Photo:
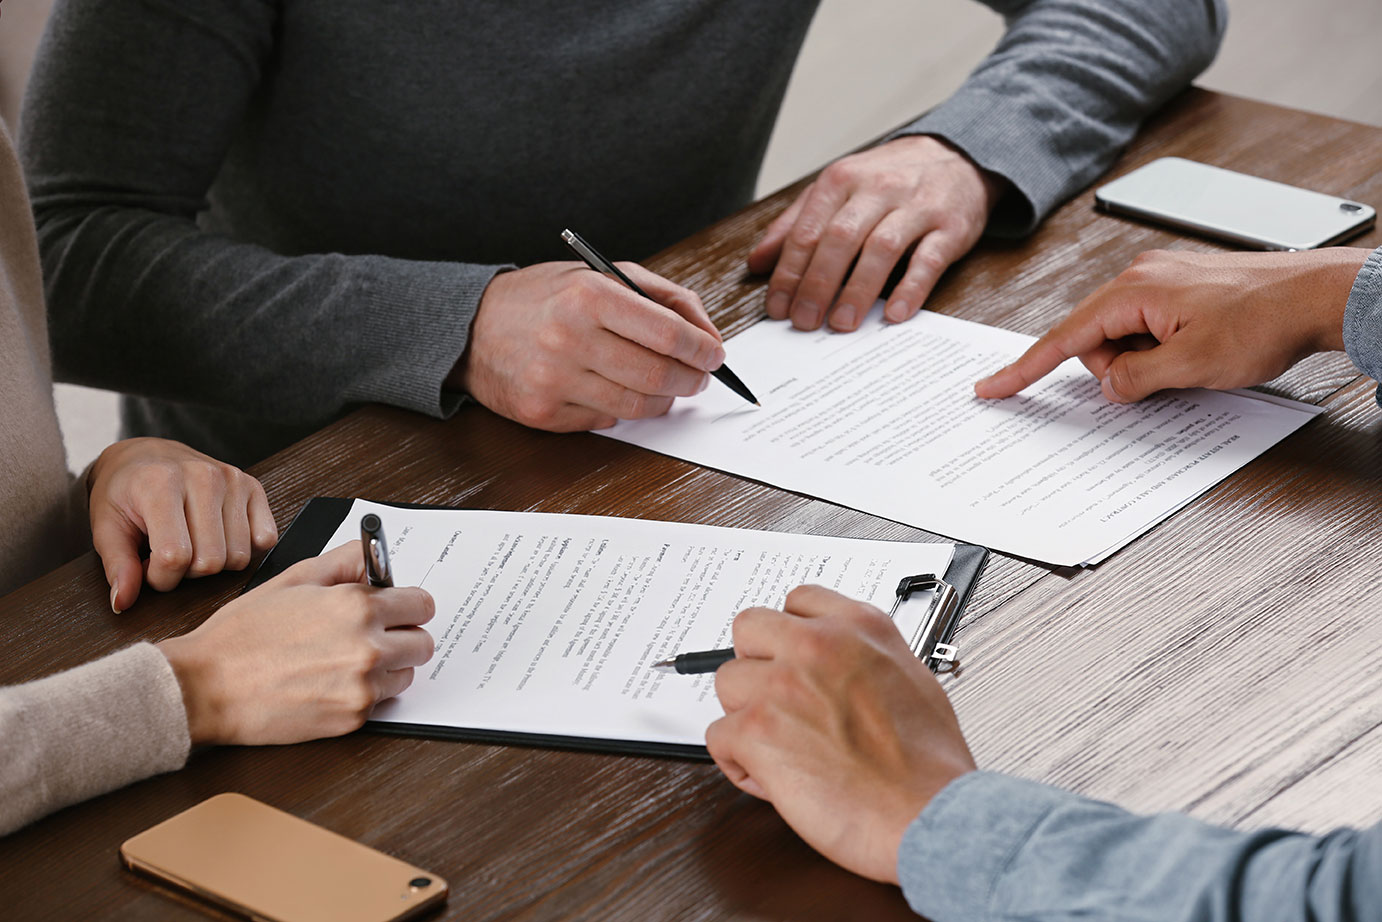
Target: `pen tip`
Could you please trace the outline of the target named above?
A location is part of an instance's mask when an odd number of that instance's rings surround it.
[[[660,671],[671,671],[675,670],[675,660],[669,659],[652,664],[651,668]]]
[[[755,406],[757,406],[761,408],[761,402],[757,400],[754,401]]]

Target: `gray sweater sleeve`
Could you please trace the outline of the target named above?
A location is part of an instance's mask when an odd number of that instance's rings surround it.
[[[934,922],[988,922],[1026,920],[1134,919],[1143,922],[1342,922],[1382,918],[1382,824],[1362,831],[1343,829],[1320,837],[1279,830],[1240,832],[1208,825],[1182,815],[1136,816],[1119,808],[1045,786],[997,774],[976,771],[953,781],[928,805],[906,831],[899,853],[899,875],[910,906]]]
[[[0,689],[0,836],[62,807],[156,774],[182,767],[190,749],[186,714],[178,682],[163,654],[151,644],[141,643],[82,666],[22,685]]]
[[[438,416],[454,411],[461,397],[442,390],[443,380],[462,354],[477,303],[498,267],[339,254],[286,256],[201,229],[195,221],[264,72],[271,68],[278,4],[267,0],[61,0],[54,10],[41,45],[26,99],[21,145],[39,230],[56,378],[223,409],[286,423],[315,424],[354,403],[383,402]]]
[[[1228,14],[1223,0],[983,0],[1006,17],[1008,28],[999,44],[950,99],[896,134],[933,134],[951,142],[982,167],[1008,179],[1014,190],[1000,204],[989,224],[989,233],[1008,236],[1027,233],[1051,210],[1108,170],[1120,149],[1129,142],[1142,119],[1184,87],[1210,64],[1222,38]]]
[[[1382,381],[1382,247],[1371,253],[1359,273],[1351,290],[1344,315],[1343,338],[1348,355],[1361,370],[1375,380]],[[1378,387],[1377,402],[1382,406],[1382,387]]]

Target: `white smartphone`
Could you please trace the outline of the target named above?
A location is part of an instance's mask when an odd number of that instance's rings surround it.
[[[1178,157],[1168,157],[1157,160],[1095,190],[1096,207],[1104,211],[1149,220],[1251,248],[1290,251],[1310,249],[1338,244],[1374,226],[1376,210],[1365,204],[1264,179]]]

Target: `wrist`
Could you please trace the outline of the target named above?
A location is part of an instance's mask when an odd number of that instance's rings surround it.
[[[192,746],[213,744],[225,741],[220,728],[220,716],[224,710],[215,691],[214,669],[211,660],[202,655],[197,640],[190,635],[180,635],[155,644],[168,661],[179,684],[187,717],[189,736]]]
[[[1316,251],[1312,260],[1313,266],[1304,282],[1308,287],[1300,303],[1314,305],[1313,351],[1344,351],[1343,330],[1344,316],[1350,295],[1358,275],[1371,252],[1367,249],[1351,247],[1335,247]]]
[[[974,187],[976,194],[980,195],[985,218],[990,216],[1009,188],[1008,181],[1000,175],[984,169],[963,150],[947,139],[937,135],[919,135],[914,137],[928,141],[938,145],[959,161],[974,180]]]

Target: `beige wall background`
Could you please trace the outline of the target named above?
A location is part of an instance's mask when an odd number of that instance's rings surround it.
[[[770,192],[944,99],[996,42],[1002,31],[1001,19],[981,4],[966,0],[823,0],[795,73],[760,177],[759,194]],[[1230,0],[1230,29],[1218,60],[1198,82],[1210,88],[1382,126],[1382,64],[1377,63],[1376,48],[1382,40],[1382,4],[1376,0]],[[0,115],[12,129],[16,123],[22,89],[51,0],[7,0],[0,18]],[[115,400],[112,394],[59,384],[56,394],[72,467],[79,470],[116,436]]]

